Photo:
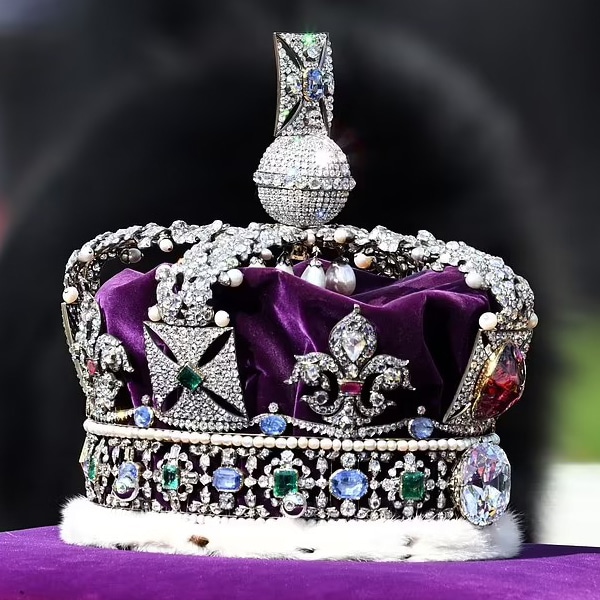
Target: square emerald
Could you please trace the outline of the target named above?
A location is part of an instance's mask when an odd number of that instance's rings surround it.
[[[163,489],[168,490],[178,490],[180,483],[180,470],[178,466],[173,464],[165,464],[162,468],[162,485]]]
[[[298,492],[298,474],[296,470],[292,469],[281,468],[279,469],[275,469],[273,473],[274,480],[273,493],[274,497],[281,498],[290,493],[294,493]]]
[[[178,380],[181,385],[192,392],[195,392],[198,388],[203,382],[203,377],[189,364],[185,364],[179,371],[177,377]]]
[[[425,494],[425,478],[424,473],[416,471],[417,472],[403,472],[401,480],[401,497],[405,500],[418,501],[422,500]]]

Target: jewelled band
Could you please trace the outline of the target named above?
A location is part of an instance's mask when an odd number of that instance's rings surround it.
[[[476,440],[456,440],[455,445],[438,439],[438,450],[398,451],[401,440],[365,440],[362,448],[375,446],[374,450],[354,450],[356,440],[319,440],[319,448],[310,448],[308,443],[292,448],[274,446],[266,436],[261,444],[254,443],[262,436],[244,436],[239,445],[224,436],[215,441],[228,442],[217,445],[212,442],[192,444],[114,436],[116,429],[106,425],[92,426],[88,425],[87,430],[105,430],[108,435],[88,433],[80,461],[86,478],[87,499],[101,505],[138,511],[168,511],[239,518],[301,517],[322,520],[343,518],[374,519],[387,518],[466,519],[477,525],[488,525],[501,515],[510,497],[510,466],[495,434]],[[503,497],[495,503],[496,511],[472,501],[490,485]]]

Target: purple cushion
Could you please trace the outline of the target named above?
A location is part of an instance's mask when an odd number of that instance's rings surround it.
[[[545,545],[526,545],[520,557],[508,560],[444,563],[389,563],[272,561],[268,560],[215,558],[143,553],[72,546],[61,542],[56,526],[0,533],[0,600],[135,600],[227,599],[272,600],[308,600],[324,598],[331,600],[380,600],[385,599],[430,600],[483,600],[492,599],[597,600],[600,596],[600,549]]]

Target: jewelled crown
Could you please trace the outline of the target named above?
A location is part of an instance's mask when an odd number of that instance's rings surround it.
[[[501,260],[457,241],[442,242],[425,230],[406,236],[380,226],[368,231],[357,226],[333,224],[355,184],[344,151],[330,138],[334,84],[329,35],[276,33],[274,37],[278,73],[275,139],[262,156],[254,177],[262,207],[278,222],[236,227],[217,221],[203,226],[177,221],[167,228],[153,223],[101,234],[72,254],[66,267],[62,310],[68,344],[86,400],[85,442],[81,457],[88,503],[138,513],[181,513],[192,518],[283,519],[300,517],[299,521],[460,520],[477,529],[496,523],[509,508],[511,466],[495,432],[496,420],[521,398],[525,383],[525,361],[536,322],[531,288]],[[181,249],[178,260],[158,260],[150,271],[127,268],[103,283],[101,269],[109,260],[133,265],[162,251],[167,259]]]

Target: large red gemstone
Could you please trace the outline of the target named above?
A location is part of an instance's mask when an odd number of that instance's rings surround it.
[[[352,396],[359,396],[362,391],[362,383],[354,381],[348,381],[341,383],[340,388],[341,393]]]
[[[525,384],[526,372],[525,359],[519,347],[509,341],[490,358],[481,376],[480,391],[473,407],[473,416],[477,419],[483,419],[496,418],[508,410],[521,398]]]

